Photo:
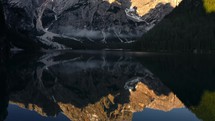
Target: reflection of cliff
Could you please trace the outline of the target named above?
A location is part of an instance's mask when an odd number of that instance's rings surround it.
[[[180,108],[184,106],[179,99],[166,87],[146,69],[142,65],[131,58],[125,55],[120,56],[116,55],[110,55],[106,53],[102,55],[98,54],[63,53],[54,53],[41,56],[37,62],[31,61],[27,66],[17,65],[20,67],[14,67],[13,72],[16,72],[15,77],[17,80],[15,85],[12,79],[8,82],[13,83],[10,87],[11,90],[17,90],[10,93],[10,102],[24,108],[35,111],[45,116],[54,116],[62,111],[69,119],[74,120],[132,120],[132,115],[134,112],[141,111],[145,108],[149,108],[166,111],[170,111],[174,108]]]
[[[73,120],[94,120],[98,119],[99,120],[131,120],[132,118],[132,113],[139,111],[142,111],[145,107],[159,110],[168,111],[172,110],[174,108],[179,108],[183,107],[183,105],[177,97],[172,93],[168,94],[167,96],[165,95],[158,96],[151,90],[145,85],[143,83],[139,83],[135,86],[137,86],[136,91],[131,91],[131,92],[127,94],[125,89],[118,92],[118,94],[114,95],[110,94],[101,98],[98,102],[96,102],[93,104],[88,104],[87,106],[80,108],[74,105],[73,102],[69,103],[65,103],[61,102],[56,98],[56,104],[47,111],[53,112],[53,107],[59,106],[61,111],[70,119]],[[19,105],[21,107],[36,111],[42,115],[47,115],[43,110],[44,107],[39,106],[34,104],[30,104],[22,103],[26,101],[23,99],[18,101],[20,102],[16,102],[16,100],[13,96],[16,96],[16,98],[20,98],[20,96],[24,96],[22,92],[21,94],[16,94],[12,96],[11,101],[12,99],[11,103]],[[75,97],[71,96],[69,97],[74,98],[78,101],[80,102],[83,101],[78,99]],[[58,90],[55,90],[59,92],[57,93],[64,94]],[[128,100],[128,102],[124,103],[123,104],[124,100]],[[56,96],[61,96],[63,95],[53,95]],[[63,98],[67,98],[63,96],[62,99]],[[67,92],[70,93],[72,92]],[[45,102],[40,102],[43,103]]]

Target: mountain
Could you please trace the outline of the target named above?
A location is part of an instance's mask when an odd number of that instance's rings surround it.
[[[171,52],[179,52],[202,53],[209,53],[214,52],[215,48],[215,0],[183,0],[180,4],[155,27],[149,31],[138,41],[134,44],[133,48],[138,49],[144,51]]]
[[[2,0],[3,4],[5,19],[7,27],[14,33],[20,36],[22,38],[10,37],[14,46],[25,49],[36,49],[40,48],[47,49],[60,49],[71,48],[75,49],[86,48],[110,48],[118,43],[122,44],[134,42],[139,37],[152,28],[180,2],[180,0],[147,0],[145,1],[137,0],[70,0]]]

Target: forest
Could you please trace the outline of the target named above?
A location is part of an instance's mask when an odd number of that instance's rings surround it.
[[[168,52],[177,52],[200,53],[211,53],[215,51],[215,1],[211,0],[183,0],[179,5],[156,26],[148,32],[144,34],[142,38],[133,45],[133,50],[145,51]]]

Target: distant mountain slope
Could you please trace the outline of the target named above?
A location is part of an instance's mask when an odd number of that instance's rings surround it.
[[[2,0],[5,14],[5,21],[8,28],[16,33],[18,33],[26,38],[25,40],[21,39],[13,38],[12,44],[20,48],[29,49],[31,45],[36,45],[44,49],[63,49],[67,48],[80,49],[89,49],[89,45],[92,47],[96,45],[100,47],[94,47],[94,49],[103,48],[111,48],[111,46],[106,46],[111,44],[115,46],[117,44],[132,43],[157,24],[166,15],[170,13],[173,9],[181,0],[143,0],[145,1],[137,0],[26,0]],[[124,49],[124,46],[119,47]]]
[[[151,51],[174,52],[191,52],[198,53],[207,52],[211,52],[215,51],[215,1],[213,0],[183,0],[179,5],[179,6],[174,9],[172,13],[171,13],[167,16],[155,27],[143,36],[141,40],[137,41],[134,45],[134,48],[137,49],[144,51]]]

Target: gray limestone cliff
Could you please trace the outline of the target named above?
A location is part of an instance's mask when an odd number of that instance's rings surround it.
[[[34,43],[39,45],[41,48],[50,49],[56,49],[75,48],[75,46],[83,45],[83,43],[97,44],[106,45],[112,43],[130,43],[134,41],[139,37],[149,30],[155,25],[177,5],[181,2],[177,0],[148,0],[144,1],[136,0],[3,0],[3,6],[5,14],[5,20],[8,27],[12,30],[31,39]],[[21,44],[17,44],[15,41],[15,45],[19,46]]]

